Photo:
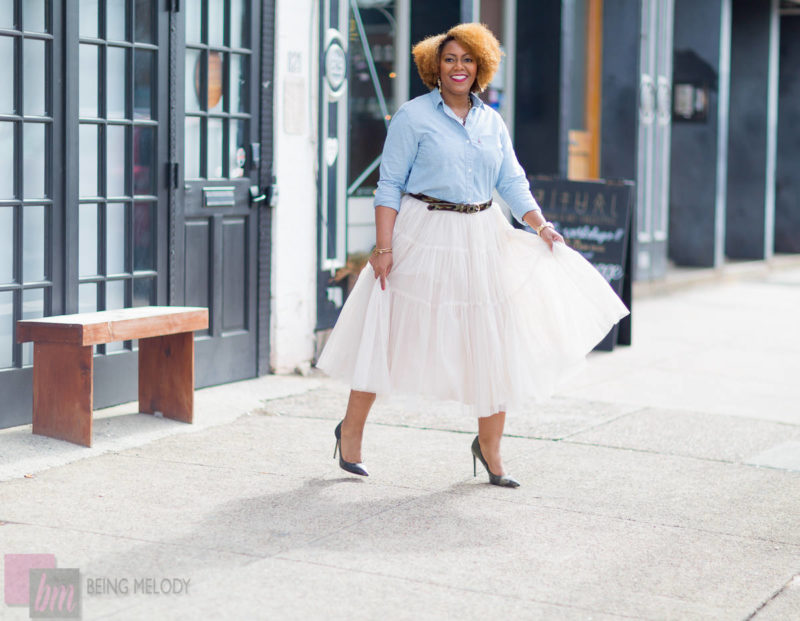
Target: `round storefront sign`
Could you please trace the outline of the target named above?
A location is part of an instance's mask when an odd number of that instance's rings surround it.
[[[345,82],[346,74],[346,55],[340,42],[334,39],[327,48],[325,56],[325,77],[332,91],[336,92],[340,90]]]

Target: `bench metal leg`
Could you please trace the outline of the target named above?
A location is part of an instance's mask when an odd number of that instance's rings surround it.
[[[161,412],[163,416],[188,423],[193,422],[194,372],[194,339],[192,331],[176,334],[139,340],[139,410],[143,413]]]
[[[90,448],[92,440],[93,374],[93,347],[50,343],[34,343],[33,393],[33,433],[57,438]]]

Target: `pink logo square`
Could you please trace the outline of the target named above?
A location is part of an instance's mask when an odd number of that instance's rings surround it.
[[[29,578],[31,569],[52,569],[56,567],[56,559],[54,554],[4,554],[4,597],[6,605],[28,605],[30,596]]]

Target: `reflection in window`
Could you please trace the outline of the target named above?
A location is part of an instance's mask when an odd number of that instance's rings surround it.
[[[22,319],[33,319],[45,316],[45,312],[44,304],[45,300],[44,289],[39,288],[35,289],[27,289],[22,291]],[[22,344],[22,362],[23,366],[30,366],[33,361],[33,343],[28,343]]]
[[[222,53],[212,51],[208,53],[208,71],[207,75],[208,91],[208,111],[213,112],[218,112],[222,111],[223,103],[223,60]]]
[[[97,38],[99,33],[98,27],[99,21],[99,17],[98,0],[82,0],[77,3],[79,11],[79,33],[81,37],[86,37]]]
[[[146,119],[153,118],[152,108],[153,94],[153,85],[155,53],[150,51],[137,49],[134,54],[134,118],[139,118]]]
[[[0,122],[0,198],[6,199],[14,197],[14,168],[13,164],[14,148],[14,123]]]
[[[107,47],[106,58],[107,69],[106,73],[107,77],[107,83],[106,87],[107,97],[107,118],[125,118],[126,114],[125,106],[127,89],[125,77],[126,73],[125,69],[126,63],[126,50],[122,48],[111,47]]]
[[[45,71],[46,67],[45,58],[46,42],[32,39],[25,39],[23,43],[23,111],[25,115],[46,115],[45,86]],[[7,84],[2,86],[7,89]]]
[[[133,227],[133,271],[150,270],[155,270],[154,252],[155,248],[155,237],[156,229],[154,204],[147,202],[134,202]]]
[[[85,44],[80,44],[79,51],[79,115],[85,117],[98,117],[98,80],[99,58],[99,47],[95,45]]]
[[[155,43],[154,34],[153,5],[154,0],[136,0],[134,21],[135,25],[135,41],[146,43]]]
[[[79,209],[79,276],[93,276],[98,274],[98,208],[96,204],[80,204]]]
[[[46,0],[24,0],[23,5],[23,17],[22,21],[23,29],[27,31],[38,32],[46,32],[46,25],[45,12],[46,8],[45,4]]]
[[[86,283],[84,284],[80,284],[78,289],[79,297],[79,313],[95,312],[98,308],[97,301],[97,285],[94,283]]]
[[[224,46],[223,36],[224,22],[224,0],[208,0],[208,44],[214,46]]]
[[[45,196],[45,160],[46,150],[45,146],[46,126],[42,123],[24,123],[23,128],[23,198],[41,198]]]
[[[14,15],[14,0],[0,0],[0,27],[12,29],[15,28]]]
[[[125,264],[126,248],[126,228],[125,224],[126,218],[126,204],[109,203],[106,207],[106,274],[110,275],[115,274],[121,274],[126,272]]]
[[[220,178],[224,176],[223,165],[223,121],[220,119],[208,119],[208,129],[207,178]]]
[[[202,17],[201,8],[202,0],[187,0],[185,13],[186,17],[186,39],[187,43],[201,43],[201,21]]]
[[[46,208],[42,206],[24,206],[22,210],[23,217],[22,222],[23,233],[22,250],[22,274],[24,282],[37,282],[45,280],[46,276],[45,261],[45,243],[47,236],[47,228]]]
[[[240,178],[244,176],[245,172],[247,135],[247,122],[232,120],[230,129],[229,170],[229,177],[236,178]]]
[[[235,113],[246,112],[246,96],[247,64],[248,56],[232,54],[230,63],[231,67],[230,74],[230,112]]]
[[[200,118],[194,117],[186,117],[185,122],[185,143],[184,147],[185,167],[185,175],[187,179],[194,179],[200,177],[200,169],[201,153],[200,149],[201,141],[201,125]]]
[[[121,196],[125,195],[125,155],[126,151],[125,146],[125,138],[126,128],[123,126],[118,126],[108,125],[106,130],[107,138],[107,144],[106,153],[107,163],[106,172],[107,196]]]
[[[230,47],[248,48],[249,42],[247,27],[248,23],[246,14],[247,8],[247,4],[246,0],[231,0],[231,38]]]
[[[125,0],[106,0],[106,40],[113,40],[122,41],[127,39],[125,29],[126,19]]]
[[[201,103],[200,94],[201,90],[200,83],[200,65],[201,51],[197,50],[187,49],[185,53],[185,108],[187,112],[195,111],[199,111]]]
[[[105,308],[108,310],[120,309],[125,307],[125,287],[126,281],[122,280],[106,281],[106,303]],[[125,347],[125,342],[113,342],[105,345],[105,350],[107,354],[114,351],[123,351]]]
[[[351,38],[349,53],[349,120],[350,134],[348,186],[358,179],[362,174],[380,155],[386,134],[386,122],[379,102],[378,87],[382,93],[391,116],[393,112],[396,73],[394,41],[395,34],[390,18],[394,9],[359,8],[360,14],[368,41],[368,50],[365,49],[360,37]],[[377,166],[355,190],[354,195],[371,196],[377,186],[379,173]],[[371,53],[378,79],[378,86],[374,83],[370,73],[367,51]]]
[[[136,307],[141,306],[147,306],[155,303],[155,299],[154,295],[155,289],[154,285],[155,279],[151,278],[142,279],[141,278],[133,280],[133,295],[132,306]]]
[[[154,195],[155,135],[155,127],[149,127],[135,126],[133,132],[134,141],[133,152],[134,194],[139,195]]]
[[[98,126],[91,124],[81,124],[79,130],[79,192],[81,196],[98,196],[98,173],[97,169],[98,163]]]
[[[2,81],[10,85],[13,81],[13,70],[15,57],[14,44],[14,40],[10,37],[4,36],[0,36],[0,56],[3,60],[5,70],[10,74]],[[0,113],[11,114],[15,112],[14,99],[14,88],[3,87],[0,91]]]

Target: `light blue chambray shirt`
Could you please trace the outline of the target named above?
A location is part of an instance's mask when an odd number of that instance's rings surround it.
[[[399,211],[403,193],[420,193],[450,202],[473,204],[489,201],[494,187],[508,204],[515,218],[521,222],[523,214],[540,208],[533,197],[524,171],[516,158],[508,131],[499,113],[484,104],[475,94],[471,94],[473,104],[464,126],[442,99],[439,90],[435,89],[402,105],[391,120],[384,146],[377,189],[374,204],[386,206]]]

